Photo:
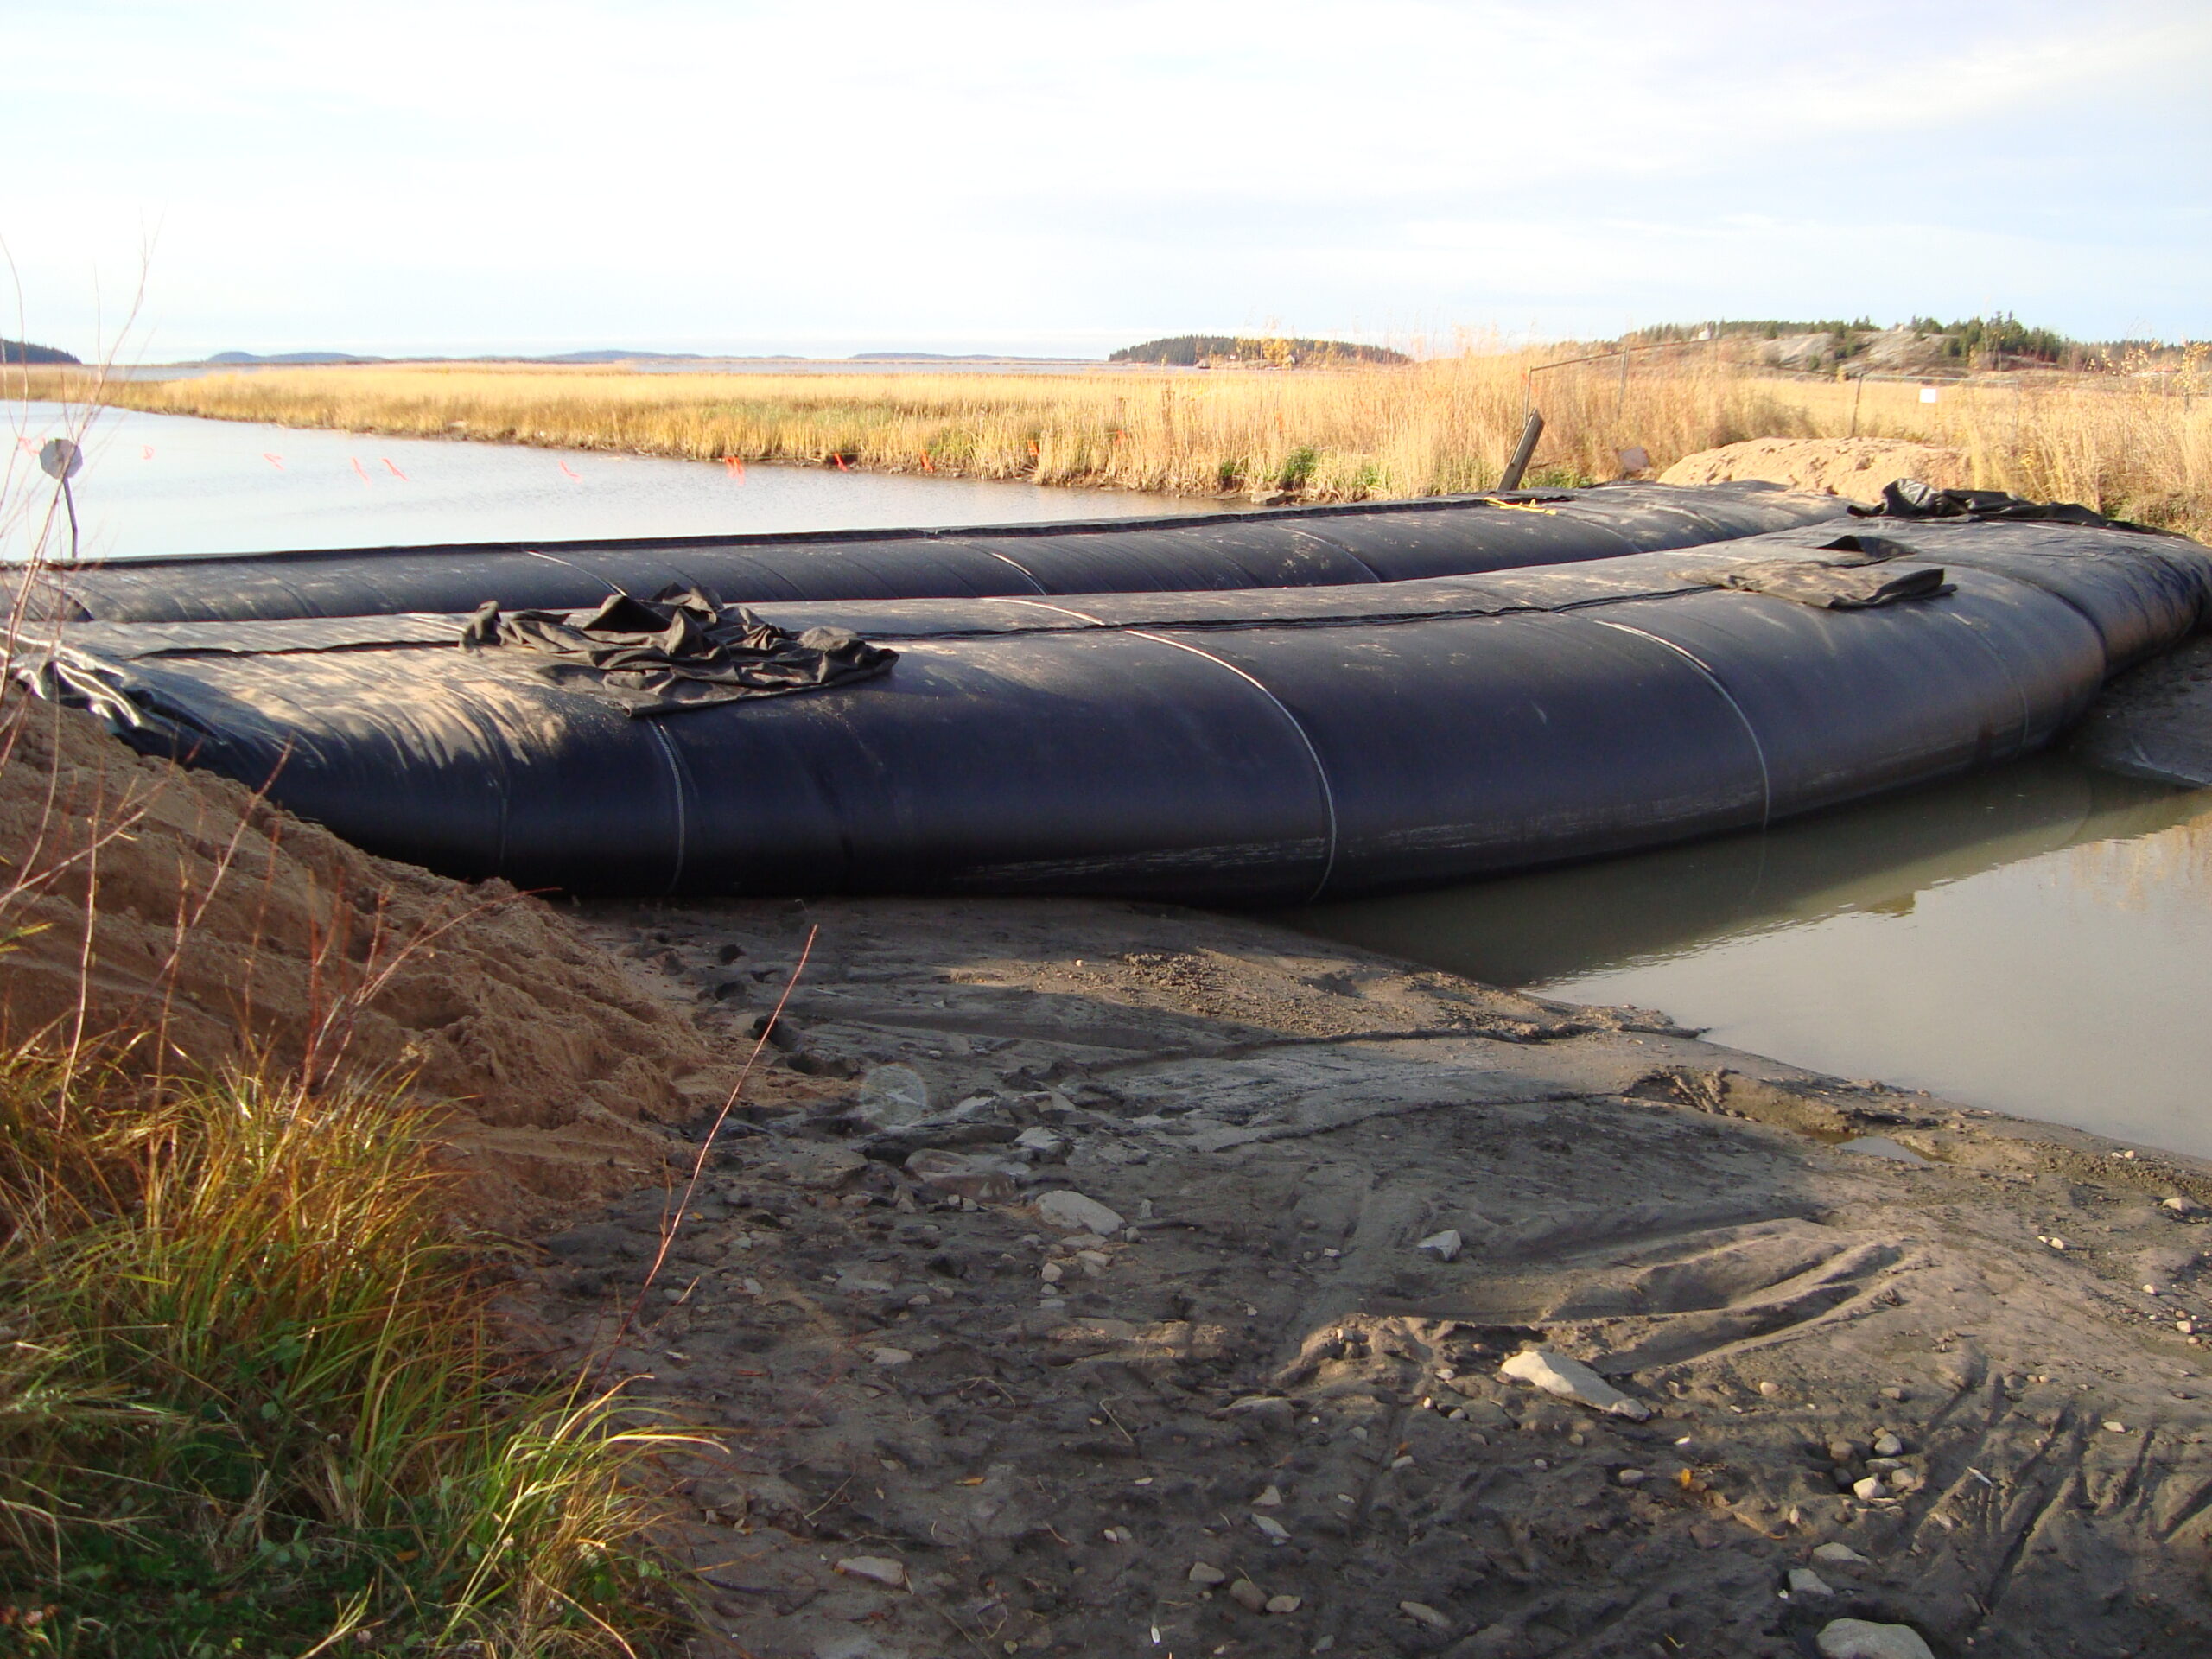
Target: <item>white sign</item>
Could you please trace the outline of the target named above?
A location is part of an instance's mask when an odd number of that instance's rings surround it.
[[[1923,385],[1919,390],[1919,401],[1924,404],[1934,404],[1938,403],[1940,395],[1938,388],[1931,385]]]

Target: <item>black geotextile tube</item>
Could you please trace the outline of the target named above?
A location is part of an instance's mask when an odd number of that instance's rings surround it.
[[[706,587],[728,601],[1006,596],[1369,584],[1691,546],[1842,517],[1847,503],[1751,483],[1679,488],[1629,483],[1581,491],[997,527],[367,549],[107,561],[49,567],[29,597],[36,619],[126,622],[287,619],[470,611],[489,601],[508,608],[587,608],[616,590],[645,599],[671,585]]]
[[[67,627],[45,683],[99,708],[134,746],[223,772],[368,849],[464,877],[503,876],[520,885],[635,893],[1090,893],[1264,905],[1452,880],[1740,829],[2034,750],[2074,719],[2116,665],[2183,638],[2212,613],[2212,550],[2175,538],[2056,525],[1915,525],[1900,565],[1942,564],[1955,588],[1877,609],[1838,611],[1712,585],[1746,561],[1820,557],[1835,527],[1809,527],[1724,546],[1361,588],[760,606],[778,626],[840,626],[899,652],[889,674],[849,687],[641,719],[533,674],[530,652],[457,649],[461,617]]]

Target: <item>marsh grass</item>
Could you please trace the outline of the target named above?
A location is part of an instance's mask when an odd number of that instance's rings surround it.
[[[661,1620],[644,1610],[657,1576],[635,1544],[653,1513],[637,1482],[639,1461],[667,1437],[623,1425],[618,1400],[523,1375],[499,1339],[480,1260],[454,1240],[420,1116],[386,1080],[324,1087],[243,1074],[189,1081],[149,1079],[105,1058],[28,1047],[0,1059],[0,1280],[10,1313],[0,1364],[0,1651],[129,1655],[294,1652],[351,1637],[379,1652],[557,1653],[617,1650]]]
[[[433,365],[286,370],[90,387],[49,371],[35,377],[45,390],[142,410],[413,436],[467,438],[699,459],[798,462],[1190,494],[1328,500],[1414,497],[1493,486],[1521,429],[1529,372],[1550,354],[1466,354],[1403,367],[1294,372],[1105,371],[1065,375],[646,374],[629,371]],[[1960,448],[1978,486],[2068,500],[2201,534],[2212,531],[2212,403],[2202,352],[2174,375],[1999,377],[1945,386],[1933,405],[1910,383],[1852,384],[1782,377],[1688,351],[1639,361],[1624,385],[1610,364],[1559,369],[1535,377],[1536,400],[1549,423],[1530,482],[1584,484],[1617,475],[1620,448],[1643,447],[1658,468],[1698,451],[1752,437],[1884,436]]]

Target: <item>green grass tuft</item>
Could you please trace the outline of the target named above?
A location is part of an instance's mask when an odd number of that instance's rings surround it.
[[[321,1092],[253,1075],[162,1086],[35,1050],[0,1058],[0,1281],[11,1315],[0,1344],[0,1653],[180,1659],[232,1653],[299,1655],[340,1642],[352,1652],[545,1655],[625,1652],[665,1624],[656,1569],[637,1542],[652,1512],[637,1486],[642,1461],[673,1437],[625,1425],[612,1398],[521,1376],[499,1350],[477,1262],[450,1236],[416,1109],[389,1084],[342,1084]]]

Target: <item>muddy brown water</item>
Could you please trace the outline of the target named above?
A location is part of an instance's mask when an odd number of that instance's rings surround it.
[[[1847,1077],[1875,1078],[1973,1104],[2174,1150],[2212,1155],[2212,790],[2183,792],[2051,756],[1750,834],[1448,889],[1313,907],[1282,918],[1302,930],[1553,997],[1654,1007],[1707,1030],[1713,1040]]]

